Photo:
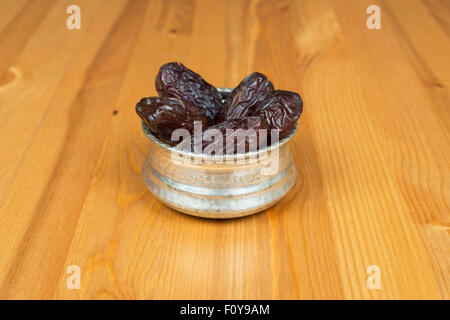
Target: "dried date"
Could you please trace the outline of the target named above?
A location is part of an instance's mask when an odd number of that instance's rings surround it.
[[[263,101],[273,94],[274,90],[273,84],[268,80],[266,76],[258,72],[254,72],[245,78],[231,93],[226,99],[217,119],[217,123],[232,119],[242,118],[253,114],[256,107]]]
[[[176,62],[165,64],[161,67],[156,77],[155,84],[156,89],[160,97],[170,97],[182,99],[197,107],[200,111],[204,113],[207,118],[210,125],[214,123],[214,120],[222,106],[222,97],[215,87],[208,83],[199,75],[186,67],[183,64]]]
[[[283,90],[276,90],[273,95],[259,104],[253,114],[262,118],[268,123],[271,129],[279,129],[279,139],[281,139],[289,134],[302,112],[303,106],[303,102],[300,96],[296,93]]]
[[[203,130],[209,128],[206,132],[194,133],[198,136],[185,142],[194,146],[195,153],[201,151],[208,154],[246,152],[253,149],[265,142],[270,145],[273,141],[269,138],[271,129],[277,129],[279,133],[279,139],[286,137],[291,131],[302,112],[303,104],[301,97],[297,93],[281,90],[275,90],[273,85],[264,74],[256,72],[249,75],[238,85],[222,103],[223,98],[216,88],[208,83],[199,75],[180,63],[175,62],[162,65],[155,79],[156,89],[160,97],[143,98],[136,106],[136,111],[157,138],[171,145],[176,145],[178,141],[171,141],[172,134],[175,129],[183,128],[188,130],[192,136],[194,132],[194,121],[201,121]],[[262,135],[258,129],[267,129],[267,134]],[[195,141],[200,141],[200,145],[194,145]]]
[[[245,118],[228,120],[210,127],[203,134],[201,142],[201,151],[206,154],[232,154],[236,153],[247,152],[250,150],[257,150],[259,146],[267,140],[267,135],[269,127],[266,121],[259,117],[247,117]],[[198,143],[194,138],[193,149],[196,153],[197,149],[194,145]],[[265,129],[265,131],[258,131],[261,129]]]
[[[136,112],[151,130],[153,134],[163,141],[170,145],[175,145],[179,142],[171,140],[173,130],[181,128],[187,129],[191,135],[194,131],[194,121],[200,121],[203,127],[207,127],[207,120],[206,116],[190,103],[186,101],[174,98],[161,97],[142,98],[136,106]]]

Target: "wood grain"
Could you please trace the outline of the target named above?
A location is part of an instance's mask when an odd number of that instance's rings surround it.
[[[332,0],[174,1],[116,0],[77,1],[82,13],[82,30],[68,30],[65,25],[67,1],[45,0],[0,1],[0,259],[0,299],[427,299],[450,299],[449,179],[450,69],[450,7],[445,0]],[[299,174],[293,190],[277,205],[257,215],[229,221],[216,221],[189,217],[165,207],[148,192],[141,178],[141,166],[149,144],[141,131],[133,106],[140,97],[155,95],[154,77],[160,65],[169,61],[181,61],[218,86],[235,86],[245,75],[256,70],[267,74],[277,87],[300,92],[306,103],[297,134],[290,145]],[[81,290],[68,290],[66,267],[76,264],[82,269]],[[373,3],[380,7],[382,30],[368,30],[366,8]],[[371,290],[366,285],[369,265],[381,267],[381,289]]]

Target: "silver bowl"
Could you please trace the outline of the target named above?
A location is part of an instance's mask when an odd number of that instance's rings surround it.
[[[297,124],[288,136],[282,139],[279,143],[254,152],[248,152],[244,154],[226,155],[210,155],[179,151],[157,139],[143,122],[142,125],[144,132],[151,142],[143,167],[143,178],[146,185],[153,195],[168,206],[178,211],[198,217],[222,219],[242,217],[262,211],[278,202],[293,187],[296,177],[296,171],[288,145],[288,141],[293,137],[297,128]],[[230,93],[232,89],[226,88],[217,88],[224,98]],[[179,155],[174,160],[173,154]]]

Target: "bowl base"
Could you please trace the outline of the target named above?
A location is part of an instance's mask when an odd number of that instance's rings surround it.
[[[182,185],[172,183],[160,176],[150,168],[144,164],[143,173],[144,182],[153,195],[167,206],[177,211],[194,216],[205,218],[222,219],[237,218],[246,216],[260,212],[272,206],[285,196],[294,185],[296,178],[296,169],[292,161],[289,166],[277,175],[273,177],[269,183],[261,184],[262,188],[254,188],[255,192],[250,189],[245,193],[245,188],[236,191],[236,195],[225,197],[214,195],[206,195],[199,192],[195,192],[192,187],[184,189]]]

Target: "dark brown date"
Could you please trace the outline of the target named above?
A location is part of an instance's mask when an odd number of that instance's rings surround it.
[[[188,130],[192,134],[194,130],[194,121],[201,121],[203,127],[207,127],[207,117],[189,102],[174,98],[160,97],[142,98],[136,106],[136,112],[150,129],[154,135],[164,142],[170,145],[176,145],[179,141],[171,141],[172,133],[175,129],[183,128]]]
[[[215,87],[206,82],[200,75],[187,68],[183,64],[176,62],[165,64],[161,67],[156,77],[155,84],[156,89],[160,97],[172,97],[182,99],[189,102],[203,112],[208,119],[210,125],[214,124],[214,120],[222,106],[222,97]]]
[[[267,134],[260,134],[259,129],[266,129],[266,132],[260,132],[263,133],[270,133],[269,127],[265,120],[264,120],[259,117],[248,117],[246,118],[228,120],[210,127],[203,134],[200,149],[200,143],[198,148],[194,147],[198,142],[192,140],[193,151],[196,152],[201,151],[206,154],[219,154],[221,149],[222,154],[233,154],[242,152],[248,152],[251,145],[253,150],[257,150],[260,144],[267,140]]]
[[[222,108],[216,121],[218,123],[232,119],[236,119],[252,115],[256,107],[264,100],[273,94],[274,88],[272,83],[268,80],[266,76],[258,72],[254,72],[245,78],[231,93],[227,98]]]
[[[279,139],[281,139],[289,134],[302,112],[303,106],[303,102],[301,98],[297,93],[281,90],[276,90],[272,96],[260,103],[253,114],[262,118],[268,123],[271,129],[279,129]]]

